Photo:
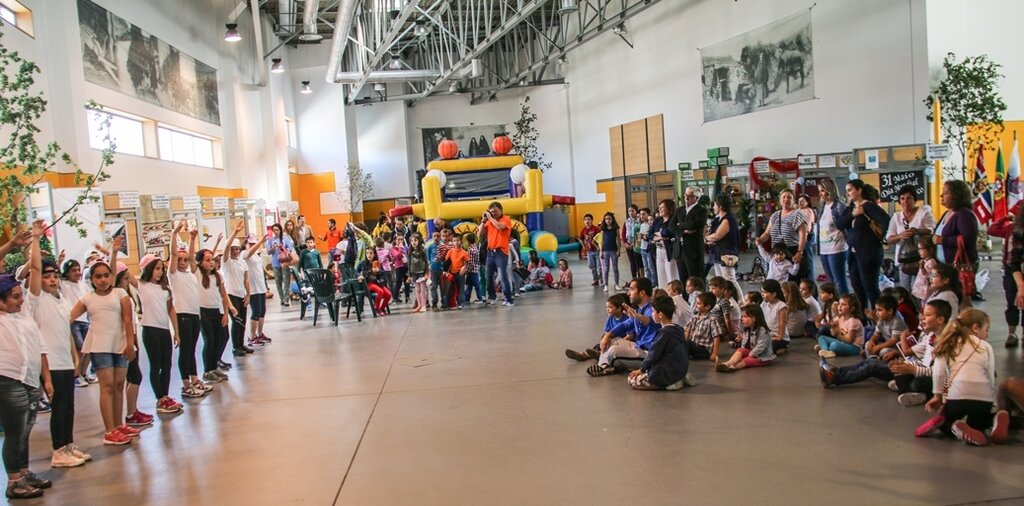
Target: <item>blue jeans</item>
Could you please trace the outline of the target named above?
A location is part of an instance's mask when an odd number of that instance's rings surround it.
[[[652,254],[645,250],[644,250],[639,253],[642,258],[645,276],[652,281],[652,286],[658,286],[658,281],[657,270],[655,260]]]
[[[480,278],[478,272],[468,272],[465,277],[466,281],[465,286],[462,292],[462,298],[463,303],[469,303],[471,292],[475,289],[478,301],[482,301],[484,295],[481,291],[480,286]]]
[[[494,285],[495,271],[497,271],[501,284],[502,291],[506,302],[512,302],[512,293],[508,270],[509,257],[498,250],[491,250],[488,252],[486,265],[487,291],[489,299],[496,299],[496,293]]]
[[[0,416],[5,432],[2,453],[3,462],[7,473],[16,473],[23,469],[27,469],[29,462],[29,436],[36,420],[38,404],[40,397],[40,390],[10,378],[0,376]]]
[[[818,336],[818,342],[819,346],[822,350],[831,351],[840,356],[855,356],[860,354],[861,348],[852,344],[847,343],[831,337],[823,336]]]
[[[617,252],[611,251],[602,251],[603,257],[602,262],[603,282],[605,286],[609,285],[610,272],[614,272],[615,287],[619,285],[620,281],[618,261],[619,256],[618,256]]]
[[[825,272],[830,281],[835,284],[838,294],[841,295],[849,293],[849,286],[847,280],[847,260],[848,252],[844,251],[843,252],[832,254],[825,254],[821,255],[821,262]]]
[[[885,381],[892,380],[894,377],[888,365],[879,359],[871,358],[860,362],[854,365],[841,367],[835,369],[834,384],[839,385],[856,383],[870,378],[874,378]]]
[[[591,271],[593,279],[595,283],[600,281],[601,277],[600,273],[599,256],[599,252],[595,251],[592,251],[587,253],[588,266]]]

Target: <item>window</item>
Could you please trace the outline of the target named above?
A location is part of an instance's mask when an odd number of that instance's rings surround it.
[[[0,0],[0,17],[5,25],[13,25],[28,35],[34,37],[34,33],[32,12],[26,7],[16,0]]]
[[[287,147],[292,148],[297,148],[297,134],[296,125],[294,120],[286,117],[285,120],[286,125],[287,141]]]
[[[163,126],[158,126],[157,131],[160,158],[164,160],[213,168],[215,164],[214,159],[214,142],[210,138]]]
[[[107,148],[106,138],[109,132],[110,139],[115,145],[115,152],[140,156],[145,156],[144,128],[142,121],[111,113],[98,113],[87,110],[90,140],[90,147],[101,150]],[[104,120],[109,120],[109,125],[104,125]]]

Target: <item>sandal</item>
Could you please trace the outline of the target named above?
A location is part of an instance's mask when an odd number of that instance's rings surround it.
[[[27,478],[23,477],[13,482],[9,482],[6,491],[6,497],[12,499],[24,499],[41,497],[43,494],[43,490],[32,486],[26,479]]]
[[[26,470],[23,477],[27,482],[30,485],[35,488],[42,489],[46,489],[51,488],[53,484],[50,480],[41,478],[34,473],[30,471]]]

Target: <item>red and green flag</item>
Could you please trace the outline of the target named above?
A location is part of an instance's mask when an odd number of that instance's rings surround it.
[[[1005,171],[1000,141],[997,151],[996,167],[995,172],[996,177],[994,185],[993,194],[994,209],[993,210],[993,219],[998,220],[1004,217],[1008,214],[1008,205],[1006,193],[1006,169]]]

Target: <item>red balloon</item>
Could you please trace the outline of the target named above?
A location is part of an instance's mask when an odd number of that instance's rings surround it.
[[[458,155],[459,149],[457,144],[455,141],[448,139],[443,139],[438,146],[438,153],[442,159],[455,159]]]
[[[511,151],[512,147],[512,143],[508,136],[501,135],[494,138],[492,142],[492,150],[495,154],[500,155],[506,155]]]

